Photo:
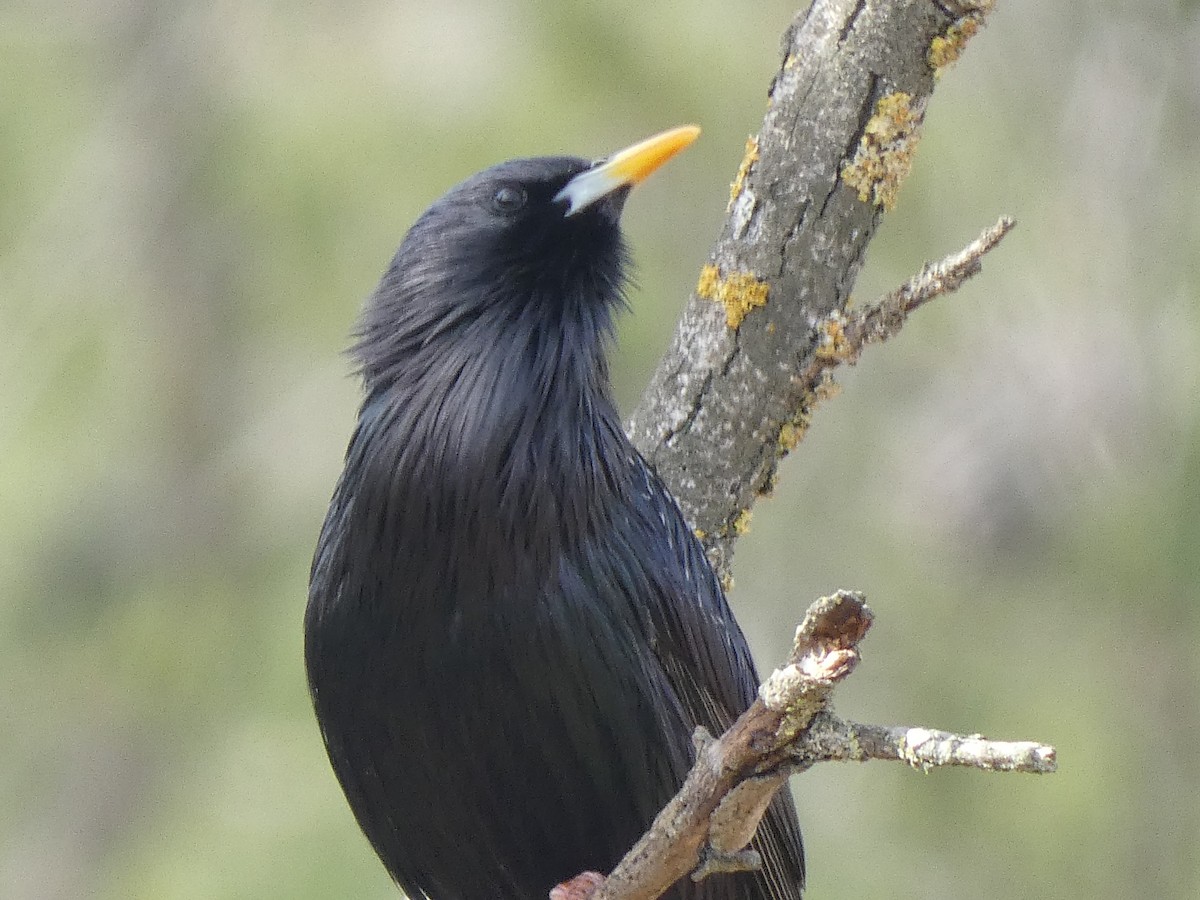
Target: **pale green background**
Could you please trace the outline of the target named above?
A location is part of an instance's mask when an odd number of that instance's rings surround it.
[[[352,821],[325,761],[302,682],[300,626],[309,556],[352,421],[357,389],[339,352],[356,312],[413,216],[458,178],[508,156],[565,152],[597,156],[662,127],[695,120],[705,136],[632,199],[626,220],[641,274],[614,368],[624,408],[634,403],[717,231],[745,137],[757,129],[790,4],[423,0],[409,3],[17,2],[0,10],[0,898],[385,898],[397,896]],[[781,486],[740,546],[733,600],[763,662],[778,658],[804,605],[837,586],[865,589],[879,617],[862,666],[839,696],[844,715],[1046,740],[1058,745],[1062,772],[1050,778],[914,772],[895,765],[826,766],[795,780],[811,860],[811,898],[1192,898],[1200,895],[1200,549],[1200,212],[1200,14],[1195,3],[1000,2],[992,23],[936,91],[913,175],[875,243],[855,295],[866,301],[1008,212],[1021,224],[969,287],[921,312],[897,341],[869,351],[781,473]]]

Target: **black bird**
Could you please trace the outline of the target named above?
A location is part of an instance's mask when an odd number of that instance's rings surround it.
[[[670,494],[624,435],[610,392],[605,356],[614,312],[622,306],[627,256],[617,222],[630,187],[695,139],[698,128],[667,131],[595,164],[569,157],[522,159],[497,165],[464,181],[431,206],[412,226],[362,315],[353,349],[364,385],[364,400],[313,561],[304,647],[311,693],[329,756],[358,822],[392,876],[410,897],[434,900],[544,900],[554,885],[587,870],[610,871],[677,789],[693,760],[692,732],[698,723],[718,734],[753,701],[758,681],[747,645],[700,545]],[[755,839],[765,863],[762,871],[678,883],[666,897],[715,900],[799,898],[804,875],[802,843],[791,798],[778,797]]]

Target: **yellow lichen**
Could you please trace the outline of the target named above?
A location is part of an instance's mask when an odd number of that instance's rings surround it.
[[[849,359],[854,351],[845,333],[846,318],[840,311],[836,310],[819,323],[817,330],[818,334],[817,345],[814,352],[818,359],[841,362]]]
[[[769,499],[773,496],[776,487],[777,477],[775,471],[770,471],[766,476],[762,484],[755,488],[755,493],[758,498]]]
[[[780,427],[776,443],[776,457],[781,459],[797,447],[803,439],[811,423],[811,414],[817,400],[811,392],[805,392],[790,420],[784,422]]]
[[[748,273],[735,273],[722,277],[720,271],[716,266],[709,264],[703,267],[695,290],[699,297],[717,302],[725,307],[727,324],[730,329],[736,330],[749,312],[766,304],[769,291],[769,285]]]
[[[781,459],[794,449],[803,439],[811,423],[812,413],[819,403],[837,395],[840,390],[839,386],[833,379],[830,373],[826,371],[812,390],[805,393],[790,420],[784,422],[780,427],[776,443],[776,456]]]
[[[874,114],[867,123],[853,159],[843,167],[841,175],[845,183],[857,189],[860,202],[871,202],[887,211],[894,208],[899,187],[910,171],[916,144],[919,139],[923,113],[919,104],[914,104],[910,95],[903,92],[892,92],[877,101]]]
[[[698,540],[703,541],[708,537],[707,532],[699,528],[694,528],[693,532],[695,536]]]
[[[841,385],[835,381],[832,375],[827,371],[822,374],[821,379],[815,388],[812,395],[813,401],[813,406],[819,403],[835,397],[839,395],[841,391]]]
[[[720,281],[720,272],[718,266],[707,264],[702,267],[696,288],[697,296],[706,299],[715,299]]]
[[[739,535],[744,535],[750,531],[750,524],[753,514],[752,510],[747,508],[740,511],[735,517],[732,522],[732,527],[735,534]]]
[[[934,37],[927,53],[927,62],[934,71],[936,77],[941,77],[945,68],[957,61],[969,40],[982,28],[984,22],[983,13],[973,13],[956,20],[950,25],[944,34]]]
[[[777,448],[781,456],[793,450],[801,441],[807,428],[807,421],[796,420],[783,423],[778,438]]]
[[[758,159],[758,146],[757,139],[751,135],[746,142],[744,155],[730,189],[729,208],[733,205],[744,186],[745,181],[751,167]]]

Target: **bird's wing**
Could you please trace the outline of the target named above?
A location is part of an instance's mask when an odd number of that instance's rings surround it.
[[[641,600],[647,601],[656,654],[688,717],[719,737],[754,700],[759,681],[749,648],[727,602],[718,579],[677,504],[653,470],[630,448],[635,490],[639,495],[631,507],[659,520],[645,523],[651,533],[667,536],[667,544],[661,548],[673,559],[677,578]],[[754,845],[763,856],[762,880],[771,900],[799,900],[804,882],[804,859],[800,830],[791,796],[784,790],[775,799],[758,830]]]

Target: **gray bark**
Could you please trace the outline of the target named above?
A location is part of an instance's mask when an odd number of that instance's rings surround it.
[[[870,240],[904,175],[918,136],[922,111],[935,83],[935,67],[952,60],[989,11],[992,2],[961,3],[930,0],[816,0],[807,12],[799,13],[784,37],[782,60],[769,91],[770,105],[757,137],[757,154],[748,153],[733,189],[729,213],[704,275],[692,294],[672,341],[628,426],[631,439],[669,485],[721,573],[727,576],[733,543],[755,499],[771,489],[778,463],[803,431],[819,388],[804,376],[820,349],[819,326],[831,314],[844,309]]]

